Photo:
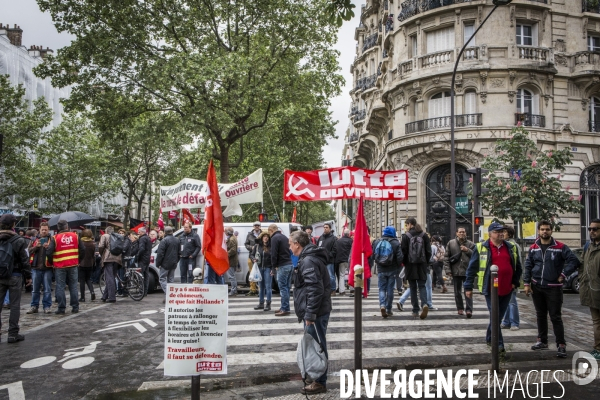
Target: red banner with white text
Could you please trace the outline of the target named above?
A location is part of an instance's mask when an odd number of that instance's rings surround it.
[[[307,171],[297,171],[285,170],[284,179],[284,201],[312,201],[345,199],[362,197],[367,200],[408,200],[408,170],[386,171],[369,170],[355,167],[339,167],[330,169]]]

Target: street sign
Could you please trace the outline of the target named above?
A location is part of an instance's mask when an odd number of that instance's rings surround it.
[[[221,374],[227,374],[227,342],[228,304],[228,294],[227,285],[181,284],[168,284],[165,312],[164,376],[191,376]]]

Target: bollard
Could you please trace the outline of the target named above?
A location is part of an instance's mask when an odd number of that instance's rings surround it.
[[[355,265],[354,270],[355,279],[354,290],[354,297],[355,301],[354,306],[354,327],[355,331],[354,348],[354,366],[355,370],[362,370],[362,307],[363,285],[363,265]]]
[[[201,377],[199,375],[195,376],[192,376],[191,383],[191,400],[200,400]],[[198,267],[193,270],[194,281],[193,279],[193,284],[203,284],[203,269],[200,267]]]
[[[492,265],[490,269],[491,273],[491,280],[490,278],[491,286],[491,308],[490,312],[491,324],[491,340],[492,362],[492,371],[499,371],[499,333],[500,327],[498,288],[498,265]]]

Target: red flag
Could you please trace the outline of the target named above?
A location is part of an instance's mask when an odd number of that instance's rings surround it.
[[[158,227],[159,225],[160,230],[163,230],[164,232],[164,222],[162,210],[162,206],[159,210],[159,217],[157,223]]]
[[[220,204],[221,204],[215,170],[212,159],[209,165],[207,177],[207,189],[205,215],[202,244],[202,250],[206,259],[212,268],[219,276],[224,274],[229,268],[229,262],[225,244],[223,239],[224,233],[223,217]]]
[[[101,228],[100,231],[100,235],[104,235],[105,233]]]
[[[199,225],[201,222],[201,209],[199,208],[198,207],[196,215],[194,217],[195,220],[194,223]]]
[[[295,206],[294,208],[291,222],[294,223],[298,222],[296,221],[297,217],[297,211]]]
[[[366,298],[367,294],[367,289],[366,280],[371,277],[371,271],[367,259],[371,256],[373,251],[364,215],[363,206],[363,199],[361,196],[356,216],[356,222],[355,233],[351,253],[349,277],[348,277],[350,286],[354,286],[354,267],[357,265],[363,265],[364,271],[363,273],[364,283],[363,293]]]
[[[145,227],[145,223],[143,222],[139,224],[132,228],[131,227],[131,231],[135,231],[133,232],[138,233],[138,230],[143,227]]]
[[[183,207],[182,212],[183,223],[192,222],[190,223],[194,224],[194,217],[190,210],[186,208],[184,208]]]

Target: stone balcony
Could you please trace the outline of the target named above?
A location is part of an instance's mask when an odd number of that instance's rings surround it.
[[[415,133],[444,128],[450,128],[451,122],[451,116],[443,116],[439,117],[422,120],[412,122],[405,124],[405,133],[406,135]],[[482,126],[482,116],[481,112],[476,114],[471,114],[455,115],[455,127],[478,126]]]

